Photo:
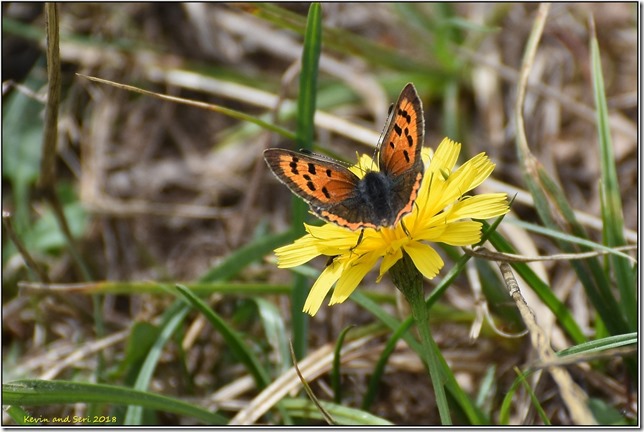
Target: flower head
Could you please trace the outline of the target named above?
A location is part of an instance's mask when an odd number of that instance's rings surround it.
[[[485,180],[496,166],[482,152],[454,170],[461,145],[445,137],[432,157],[424,151],[425,173],[413,210],[396,225],[377,230],[369,228],[359,231],[353,231],[328,223],[320,227],[305,224],[307,234],[288,245],[275,250],[280,268],[294,267],[303,264],[320,255],[325,255],[333,258],[312,287],[304,306],[304,312],[315,315],[328,292],[335,285],[329,304],[341,303],[346,300],[370,270],[380,261],[378,282],[395,263],[403,257],[403,251],[407,253],[416,267],[426,278],[431,279],[436,276],[444,264],[438,253],[427,242],[440,242],[456,246],[463,246],[479,243],[481,236],[481,223],[469,219],[485,219],[506,214],[509,210],[506,193],[490,193],[471,196],[466,194]],[[356,174],[362,175],[367,167],[374,166],[370,158],[364,155],[353,169]]]

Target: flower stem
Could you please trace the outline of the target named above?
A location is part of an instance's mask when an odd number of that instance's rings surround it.
[[[403,257],[391,268],[390,272],[394,284],[404,295],[411,307],[413,316],[420,335],[424,361],[427,366],[432,383],[442,425],[448,425],[452,424],[440,369],[438,348],[431,335],[423,288],[423,276],[414,265],[410,257],[403,250]]]

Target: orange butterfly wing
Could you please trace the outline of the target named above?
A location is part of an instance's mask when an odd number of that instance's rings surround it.
[[[361,223],[364,217],[361,206],[355,201],[361,198],[356,195],[359,178],[343,165],[322,157],[283,149],[268,149],[264,151],[265,161],[278,179],[287,186],[290,190],[309,204],[313,212],[323,219],[354,230],[360,228],[372,225]]]
[[[424,116],[421,102],[413,84],[408,83],[402,91],[391,113],[379,146],[379,171],[392,180],[391,208],[396,212],[395,219],[392,225],[396,224],[404,215],[412,211],[414,202],[417,196],[424,170],[421,154],[421,150],[424,142]]]
[[[421,151],[424,141],[424,117],[421,102],[413,84],[408,83],[402,91],[389,117],[388,122],[379,147],[379,165],[380,171],[390,176],[398,176],[408,171],[423,172],[423,165],[421,155]]]

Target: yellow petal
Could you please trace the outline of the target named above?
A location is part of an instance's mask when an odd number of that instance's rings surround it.
[[[374,254],[368,254],[370,255],[360,257],[360,259],[355,259],[352,261],[352,265],[348,265],[344,270],[337,283],[330,300],[329,305],[341,303],[347,299],[367,273],[371,270],[378,258],[378,256]]]
[[[447,227],[446,215],[442,213],[428,219],[422,220],[423,223],[418,225],[413,234],[413,238],[417,240],[435,241],[439,241],[441,236]]]
[[[321,274],[312,287],[306,299],[303,311],[313,316],[317,313],[325,297],[335,282],[339,279],[343,272],[345,265],[345,263],[334,260]]]
[[[378,283],[386,273],[396,262],[402,258],[402,249],[398,248],[391,253],[385,255],[381,263],[379,275],[377,279]]]
[[[451,172],[456,163],[458,156],[460,152],[461,144],[454,141],[448,138],[444,138],[437,148],[430,164],[429,171],[433,173],[439,173],[442,171],[447,171]]]
[[[351,231],[331,223],[328,223],[322,226],[315,226],[305,225],[306,229],[315,240],[315,243],[318,248],[320,254],[331,256],[339,255],[356,246],[360,235],[359,231]]]
[[[456,221],[447,225],[444,231],[435,241],[441,242],[455,246],[463,246],[475,244],[479,242],[481,238],[481,228],[482,224],[480,222],[470,221]]]
[[[491,174],[495,167],[495,164],[491,162],[487,155],[484,153],[480,153],[464,163],[459,169],[474,171],[475,175],[471,181],[468,189],[463,191],[464,193],[474,188],[482,183]]]
[[[459,188],[455,188],[443,178],[443,174],[439,173],[431,173],[428,183],[428,187],[429,189],[425,201],[417,203],[423,215],[422,217],[430,217],[440,212],[448,205],[452,203],[462,195],[458,189]]]
[[[291,244],[275,249],[275,253],[278,259],[278,268],[288,268],[301,265],[320,255],[319,248],[314,239],[309,235],[305,235]]]
[[[472,188],[472,185],[478,174],[474,169],[464,169],[467,165],[463,165],[452,173],[450,175],[446,182],[446,191],[450,196],[444,198],[446,199],[453,200],[463,195]]]
[[[367,171],[377,171],[378,166],[370,156],[366,154],[364,154],[358,158],[358,163],[348,168],[355,174],[361,179]]]
[[[423,147],[421,150],[421,156],[425,166],[426,167],[428,166],[434,154],[434,150],[429,147]]]
[[[509,208],[506,193],[490,193],[488,194],[481,194],[466,198],[455,204],[450,218],[459,219],[467,218],[486,219],[499,216],[508,212]]]
[[[443,261],[437,252],[431,247],[425,244],[418,242],[411,242],[405,246],[405,250],[408,254],[416,267],[427,279],[433,279],[444,265]]]

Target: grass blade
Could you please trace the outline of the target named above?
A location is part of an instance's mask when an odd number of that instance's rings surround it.
[[[229,420],[218,414],[212,413],[193,404],[176,399],[147,392],[112,385],[83,383],[66,381],[20,380],[3,384],[2,389],[3,405],[37,406],[57,404],[92,403],[103,403],[117,405],[127,404],[165,412],[169,412],[196,418],[207,424],[226,424]],[[115,421],[122,425],[128,425],[127,420],[122,423],[117,418]]]
[[[318,401],[324,410],[331,414],[339,425],[372,426],[378,425],[383,426],[392,425],[392,423],[365,411],[328,402]],[[323,420],[323,416],[314,403],[308,400],[300,399],[292,399],[284,399],[282,403],[292,416],[307,419]]]
[[[604,245],[587,239],[578,237],[555,230],[547,228],[534,224],[515,219],[508,218],[508,221],[513,224],[528,231],[531,231],[563,241],[585,246],[589,248],[604,252],[608,254],[613,254],[627,260],[631,260],[631,257],[625,253]]]
[[[259,389],[267,386],[270,380],[268,373],[261,364],[252,351],[246,344],[238,333],[233,329],[217,314],[187,288],[185,286],[177,284],[176,289],[186,302],[204,315],[215,329],[220,333],[226,342],[227,347],[231,349],[234,354],[246,367],[253,376]]]
[[[150,350],[138,374],[134,387],[135,390],[144,391],[147,389],[161,354],[164,346],[182,322],[190,309],[184,305],[176,302],[164,315],[164,319],[159,336]],[[128,406],[124,420],[124,424],[129,425],[141,425],[143,416],[143,405],[133,404]]]
[[[290,352],[288,336],[282,311],[273,303],[261,297],[254,297],[253,300],[256,304],[260,318],[262,322],[264,330],[266,334],[266,338],[271,347],[273,352],[277,353],[277,375],[285,372],[290,367]]]
[[[345,339],[348,333],[354,326],[349,326],[342,330],[338,337],[334,351],[333,367],[331,371],[331,378],[334,397],[334,403],[340,404],[342,400],[341,373],[341,350]]]
[[[292,240],[296,237],[292,232],[288,231],[279,234],[267,235],[236,250],[227,257],[225,261],[210,270],[199,279],[199,283],[219,282],[230,278],[254,261],[259,260],[274,249]]]
[[[638,338],[638,334],[634,332],[628,334],[612,336],[592,341],[590,341],[567,348],[557,352],[558,356],[563,357],[572,355],[598,353],[608,350],[631,345],[636,346]]]
[[[594,27],[594,23],[591,19],[591,26],[592,34],[590,44],[592,80],[596,108],[597,122],[601,160],[601,178],[600,187],[602,202],[601,207],[605,239],[605,243],[610,247],[620,246],[626,244],[623,234],[624,225],[622,205],[611,136],[609,122],[608,110],[604,85],[599,47]],[[620,305],[630,330],[637,330],[637,324],[636,273],[628,262],[622,258],[611,256],[609,258],[621,297]]]
[[[301,63],[300,85],[298,99],[298,110],[296,134],[296,139],[297,145],[311,151],[314,138],[315,129],[313,123],[316,106],[317,83],[319,60],[321,52],[322,24],[321,19],[321,7],[319,3],[312,3],[309,10],[303,48]]]
[[[300,85],[298,97],[298,109],[296,133],[296,143],[299,148],[312,150],[315,129],[314,118],[316,106],[317,83],[319,59],[321,51],[322,28],[321,13],[321,7],[319,3],[312,3],[309,9],[304,39],[304,44],[301,63]],[[293,331],[293,348],[297,359],[302,359],[307,351],[309,319],[302,311],[308,292],[308,284],[307,279],[297,274],[294,281],[294,287],[291,304]],[[303,224],[307,211],[307,205],[299,199],[294,197],[293,214],[293,226],[296,233],[303,233]]]
[[[412,58],[382,44],[374,43],[373,40],[339,28],[325,29],[324,39],[325,47],[352,56],[356,55],[373,64],[401,71],[415,72],[425,76],[435,74],[445,78],[449,75],[439,70],[422,56]],[[299,33],[304,34],[304,20],[300,15],[270,3],[255,3],[257,16],[281,27],[290,29]]]

